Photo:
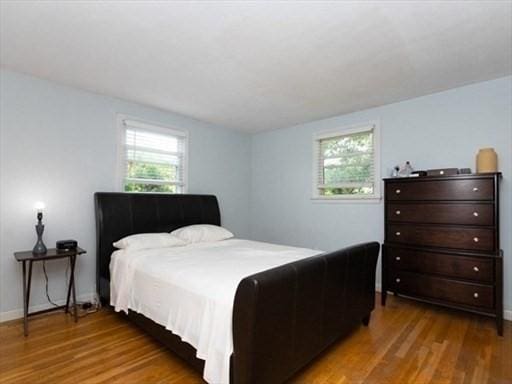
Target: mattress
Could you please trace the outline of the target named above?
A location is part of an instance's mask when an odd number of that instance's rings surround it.
[[[193,244],[179,247],[142,250],[118,250],[112,255],[110,267],[111,277],[111,303],[116,311],[123,311],[127,313],[129,309],[138,312],[171,331],[196,349],[198,358],[205,360],[203,378],[210,384],[229,384],[229,371],[230,357],[233,351],[232,324],[233,304],[237,286],[244,277],[291,262],[323,253],[317,250],[284,246],[239,239],[230,239],[218,242]]]

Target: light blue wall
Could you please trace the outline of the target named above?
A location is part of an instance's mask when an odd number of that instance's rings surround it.
[[[43,80],[7,71],[0,71],[0,314],[21,309],[20,268],[11,256],[14,250],[31,248],[35,239],[33,203],[40,198],[47,203],[45,240],[50,245],[60,238],[76,238],[89,252],[80,259],[78,267],[78,293],[85,295],[94,292],[95,254],[95,236],[92,193],[116,189],[116,132],[115,115],[121,113],[188,130],[190,135],[189,193],[215,193],[220,200],[224,224],[239,236],[258,240],[330,250],[366,240],[383,240],[383,204],[321,203],[311,201],[312,167],[312,137],[314,132],[377,119],[381,124],[383,177],[394,164],[410,160],[416,168],[459,167],[474,167],[474,156],[479,147],[494,146],[500,157],[500,167],[504,175],[502,190],[502,246],[505,251],[505,307],[512,310],[512,189],[510,181],[512,166],[512,77],[477,84],[403,102],[280,130],[262,133],[251,136],[196,121],[186,117],[120,100],[54,84]],[[53,298],[62,299],[64,290],[64,265],[57,262],[49,265],[51,282],[50,291]],[[34,275],[33,304],[45,304],[42,277],[38,266]]]
[[[251,224],[251,237],[257,240],[330,250],[360,242],[374,240],[383,241],[383,204],[320,203],[311,200],[312,188],[312,138],[314,132],[380,119],[381,133],[381,171],[384,178],[394,165],[410,160],[416,169],[452,167],[470,167],[475,170],[475,155],[478,149],[484,147],[494,147],[499,155],[500,169],[504,175],[501,191],[501,245],[505,252],[505,307],[512,311],[512,184],[512,76],[491,81],[480,83],[402,102],[279,130],[254,135],[252,139],[252,178],[250,208]]]
[[[248,218],[250,174],[249,166],[250,136],[200,122],[175,114],[75,89],[8,71],[1,71],[0,77],[0,313],[20,309],[22,305],[20,269],[13,257],[13,251],[31,249],[35,241],[35,214],[32,207],[35,201],[42,200],[47,203],[45,241],[50,247],[57,239],[74,238],[89,252],[78,261],[78,291],[81,296],[95,291],[95,234],[93,193],[97,191],[113,191],[116,187],[116,169],[117,129],[115,125],[116,114],[121,113],[189,131],[189,193],[215,193],[220,201],[224,225],[241,237],[247,237],[249,230]],[[50,292],[53,299],[63,299],[65,267],[61,261],[48,264],[51,281]],[[36,305],[46,303],[40,265],[37,265],[34,276],[32,303]]]

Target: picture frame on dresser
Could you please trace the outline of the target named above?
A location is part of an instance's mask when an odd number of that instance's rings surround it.
[[[384,178],[385,210],[385,238],[382,250],[382,305],[385,305],[388,291],[398,295],[448,307],[494,317],[498,335],[503,335],[503,252],[500,247],[499,230],[499,193],[501,173],[487,173],[446,176],[429,176],[413,178]]]

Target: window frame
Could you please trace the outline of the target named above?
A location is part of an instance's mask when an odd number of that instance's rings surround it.
[[[313,135],[312,146],[313,144],[312,169],[312,200],[322,202],[378,202],[382,199],[381,193],[380,144],[381,146],[380,135],[380,123],[377,119],[367,122],[349,125],[325,131],[315,132]],[[374,193],[370,195],[341,195],[327,196],[319,194],[318,181],[319,171],[318,166],[320,153],[318,142],[322,140],[370,131],[368,130],[373,129],[373,135],[374,145],[373,149],[374,155]]]
[[[145,120],[135,117],[123,114],[117,114],[116,118],[117,132],[117,171],[116,184],[118,191],[125,193],[144,193],[167,194],[186,194],[188,191],[188,170],[189,134],[187,130],[179,129],[157,122]],[[128,192],[124,190],[125,184],[125,175],[126,165],[125,161],[126,135],[126,126],[125,121],[130,121],[136,123],[138,127],[156,133],[172,136],[179,136],[183,138],[183,185],[180,192]]]

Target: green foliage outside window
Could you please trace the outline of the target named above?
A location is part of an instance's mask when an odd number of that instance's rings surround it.
[[[320,146],[321,153],[323,160],[323,183],[325,187],[320,189],[320,194],[327,196],[344,195],[369,195],[374,193],[373,180],[373,131],[322,140]],[[345,185],[342,187],[338,186],[341,184]]]
[[[127,192],[151,192],[174,193],[178,192],[177,186],[168,184],[152,183],[152,181],[172,181],[177,180],[178,169],[176,165],[169,164],[147,163],[132,161],[127,161],[127,180],[125,181],[124,190]],[[130,180],[137,179],[137,182]],[[147,180],[147,182],[141,181],[143,180]]]
[[[171,193],[177,193],[177,189],[175,185],[160,185],[152,184],[132,183],[126,183],[124,188],[125,192],[148,192]]]
[[[370,195],[374,193],[373,191],[373,187],[358,187],[360,188],[352,187],[348,187],[344,188],[324,188],[322,189],[323,193],[322,195],[326,196],[347,195]]]

